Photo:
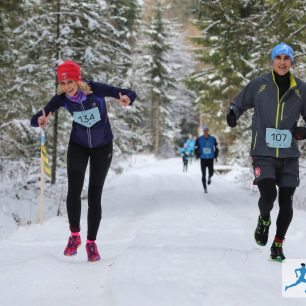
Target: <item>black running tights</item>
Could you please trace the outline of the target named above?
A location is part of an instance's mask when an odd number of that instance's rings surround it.
[[[208,168],[208,172],[209,177],[212,177],[214,173],[214,159],[201,159],[201,163],[202,179],[202,183],[204,188],[206,188],[206,168]]]
[[[81,203],[81,197],[88,160],[90,161],[88,194],[88,205],[87,224],[88,222],[87,237],[88,240],[96,240],[97,233],[99,228],[102,213],[101,200],[103,186],[111,163],[113,146],[112,143],[96,148],[87,148],[70,141],[68,148],[67,159],[68,188],[67,203],[67,210],[70,229],[72,232],[76,232],[80,231]]]
[[[287,231],[291,222],[293,215],[293,206],[292,208],[293,200],[293,195],[295,191],[295,187],[280,187],[278,192],[279,212],[276,223],[276,237],[280,239],[284,239]],[[276,183],[274,179],[264,179],[258,182],[258,186],[260,193],[260,198],[258,203],[260,214],[263,218],[268,218],[273,207],[274,202],[277,196],[277,192]]]

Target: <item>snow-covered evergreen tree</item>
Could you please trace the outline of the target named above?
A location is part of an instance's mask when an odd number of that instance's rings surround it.
[[[133,72],[132,74],[138,95],[138,104],[140,104],[141,121],[139,123],[139,130],[142,136],[143,144],[151,151],[164,156],[173,156],[176,144],[181,142],[181,125],[183,118],[195,124],[196,112],[192,107],[192,103],[194,99],[193,95],[184,84],[184,80],[192,70],[193,66],[193,61],[191,53],[187,48],[184,40],[185,36],[180,25],[176,20],[164,17],[162,11],[160,6],[152,6],[150,17],[147,24],[143,25],[138,34],[138,38],[135,50],[133,54]],[[168,8],[164,6],[163,9]]]
[[[195,68],[195,63],[193,55],[189,49],[190,45],[187,41],[187,34],[183,31],[182,26],[176,19],[169,19],[171,26],[169,30],[168,40],[171,46],[171,48],[166,55],[166,59],[168,62],[171,69],[171,73],[173,80],[173,82],[169,88],[169,94],[171,98],[169,108],[171,115],[171,120],[174,126],[169,134],[170,144],[173,151],[173,140],[176,146],[181,146],[182,144],[187,138],[190,133],[196,136],[198,128],[198,112],[195,101],[196,101],[195,93],[187,88],[186,81],[188,77]],[[183,128],[187,128],[186,132]],[[168,149],[166,145],[164,149]]]
[[[141,14],[141,8],[137,0],[126,0],[122,1],[106,0],[108,16],[110,22],[116,31],[114,31],[115,36],[113,38],[119,50],[111,60],[117,63],[117,69],[113,75],[113,85],[130,88],[136,91],[139,96],[134,76],[137,69],[134,64],[134,60],[137,52],[137,44],[138,32],[142,25]],[[118,104],[114,103],[108,105],[109,115],[113,118],[112,125],[115,138],[115,157],[123,154],[121,153],[132,153],[143,150],[145,144],[144,135],[140,133],[141,127],[141,114],[142,106],[139,97],[132,107],[127,109],[122,107]]]
[[[150,124],[150,129],[152,133],[152,149],[155,154],[160,154],[161,146],[171,140],[169,136],[169,131],[172,131],[174,127],[173,123],[170,118],[170,112],[169,105],[172,98],[169,93],[169,89],[174,85],[174,80],[171,74],[171,68],[166,57],[167,53],[171,50],[171,45],[168,40],[169,30],[169,22],[163,18],[163,8],[160,2],[155,8],[149,25],[145,32],[148,36],[147,45],[145,52],[147,53],[146,57],[148,61],[146,67],[147,76],[145,81],[149,92],[148,99],[150,106],[146,109],[151,113]]]
[[[15,86],[17,69],[16,62],[18,54],[18,49],[16,46],[16,40],[13,34],[13,30],[19,24],[20,18],[25,13],[22,6],[22,1],[17,0],[1,2],[0,7],[0,93],[1,97],[0,108],[0,167],[1,181],[12,188],[16,185],[24,186],[31,180],[30,176],[33,171],[29,165],[36,159],[35,154],[39,148],[35,144],[35,136],[29,126],[29,120],[27,116],[29,101],[22,101],[19,96],[15,94],[13,87]],[[24,178],[21,182],[17,179],[19,176]],[[24,159],[28,163],[23,163]]]

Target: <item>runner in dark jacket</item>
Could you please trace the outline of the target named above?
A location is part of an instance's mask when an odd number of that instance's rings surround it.
[[[235,127],[239,118],[247,109],[254,108],[254,113],[252,119],[252,134],[251,155],[253,159],[253,166],[255,178],[254,182],[258,187],[260,192],[259,207],[260,213],[255,233],[255,240],[260,245],[267,245],[269,228],[271,223],[270,214],[277,196],[276,186],[279,186],[278,199],[280,208],[276,223],[276,234],[271,247],[271,259],[281,261],[285,259],[282,247],[283,242],[293,216],[292,199],[296,188],[299,184],[299,164],[298,159],[300,155],[297,140],[306,139],[306,127],[296,127],[301,115],[306,123],[306,84],[290,72],[294,57],[293,49],[285,43],[281,43],[273,48],[271,56],[273,68],[272,72],[260,76],[251,81],[235,98],[227,114],[227,122],[230,127]]]
[[[214,173],[214,159],[217,159],[219,151],[217,141],[215,137],[209,134],[209,129],[206,125],[203,129],[203,135],[197,138],[195,144],[195,153],[198,159],[199,157],[201,161],[202,182],[204,190],[204,193],[207,193],[207,184],[211,184],[211,180]],[[206,185],[206,169],[208,169],[208,179]]]
[[[81,243],[80,232],[81,200],[81,194],[88,161],[90,165],[90,172],[88,192],[88,225],[86,249],[89,261],[95,261],[101,259],[95,242],[101,219],[101,199],[104,182],[111,163],[112,158],[113,146],[112,141],[113,137],[106,108],[105,97],[111,97],[116,99],[124,106],[131,105],[136,98],[136,93],[131,90],[114,87],[110,85],[94,82],[88,82],[82,81],[80,67],[72,61],[67,61],[58,66],[57,73],[59,84],[59,94],[54,96],[44,108],[32,117],[31,121],[31,125],[35,127],[47,127],[49,116],[60,107],[64,107],[69,111],[73,118],[72,128],[68,147],[67,160],[68,187],[67,204],[67,210],[71,234],[69,238],[67,246],[64,251],[64,255],[68,256],[75,255],[78,247]]]

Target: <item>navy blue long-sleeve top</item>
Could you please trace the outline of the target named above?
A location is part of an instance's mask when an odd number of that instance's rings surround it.
[[[129,89],[118,88],[107,84],[90,81],[88,83],[94,93],[88,94],[85,101],[78,103],[70,100],[63,94],[53,96],[52,98],[44,108],[46,116],[51,112],[54,113],[59,107],[65,107],[70,113],[74,119],[72,124],[72,128],[69,140],[85,147],[92,148],[103,146],[111,142],[113,138],[113,136],[107,112],[105,97],[111,97],[119,99],[119,92],[122,95],[127,95],[130,99],[132,104],[137,97],[135,92]],[[34,127],[38,127],[38,118],[43,114],[42,109],[31,118],[31,125]]]

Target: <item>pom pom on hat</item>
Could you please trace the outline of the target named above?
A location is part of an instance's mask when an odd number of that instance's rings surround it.
[[[292,62],[294,61],[294,52],[291,46],[288,45],[284,43],[281,43],[277,45],[272,49],[271,56],[271,60],[273,61],[275,57],[281,54],[289,56]]]
[[[70,60],[68,60],[58,66],[57,71],[57,76],[59,81],[66,80],[82,81],[81,75],[80,66],[74,62]]]

